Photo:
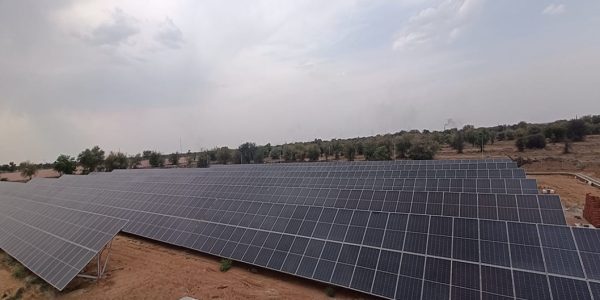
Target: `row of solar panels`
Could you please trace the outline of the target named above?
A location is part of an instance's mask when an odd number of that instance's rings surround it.
[[[242,177],[254,176],[258,174],[265,177],[300,177],[323,178],[331,177],[334,178],[433,178],[525,178],[525,172],[521,169],[499,169],[489,170],[485,169],[471,170],[430,170],[408,171],[357,171],[353,170],[347,171],[313,171],[307,172],[287,171],[283,171],[268,169],[255,169],[248,171],[223,171],[208,169],[192,169],[198,171],[183,173],[174,173],[174,175],[182,176],[189,175],[195,176],[202,174],[209,176],[219,176]],[[95,175],[107,174],[105,173],[95,173]]]
[[[535,181],[502,179],[505,188],[519,185],[516,195],[424,192],[414,191],[433,186],[433,180],[401,179],[413,183],[409,186],[401,185],[405,191],[301,187],[284,186],[296,181],[274,181],[270,178],[260,182],[281,184],[277,186],[260,186],[238,177],[233,176],[217,184],[205,182],[207,175],[183,170],[153,170],[147,173],[123,171],[103,176],[65,177],[55,181],[41,180],[2,192],[10,196],[129,220],[124,231],[146,237],[324,282],[346,287],[387,298],[410,299],[466,299],[470,298],[521,299],[591,299],[592,295],[599,298],[598,265],[600,238],[596,230],[572,228],[547,224],[565,224],[558,197],[543,195],[523,195],[525,186],[535,186]],[[496,184],[494,179],[461,180],[460,189],[485,187],[489,189]],[[436,189],[439,182],[457,183],[456,179],[436,179]],[[235,178],[249,184],[232,184]],[[372,179],[353,179],[358,184]]]
[[[331,179],[289,178],[253,177],[241,178],[193,176],[183,177],[173,177],[167,176],[155,177],[135,176],[134,178],[118,176],[114,177],[108,176],[99,176],[93,180],[78,181],[79,176],[64,176],[59,180],[61,184],[68,181],[76,181],[80,184],[92,187],[96,185],[104,185],[108,182],[116,186],[123,184],[133,187],[137,185],[152,185],[150,192],[157,193],[166,190],[172,190],[177,193],[197,193],[225,189],[231,190],[247,188],[252,189],[264,189],[268,191],[274,188],[286,189],[291,192],[300,188],[325,189],[371,189],[376,190],[462,192],[483,193],[532,194],[538,193],[536,180],[530,179],[368,179]]]
[[[16,183],[8,183],[2,182],[0,186],[0,248],[58,290],[62,290],[89,262],[125,225],[128,221],[103,214],[97,214],[90,211],[56,205],[51,202],[40,202],[32,200],[31,197],[15,197],[10,195],[12,189],[21,189],[27,185]]]
[[[61,188],[66,188],[77,197],[99,193],[108,194],[115,201],[125,199],[133,210],[140,200],[143,205],[153,204],[146,209],[158,213],[168,211],[183,218],[196,218],[201,214],[210,215],[216,208],[209,205],[228,205],[232,203],[240,203],[232,207],[244,209],[250,203],[255,206],[261,204],[292,205],[304,205],[363,210],[466,217],[564,225],[565,221],[560,200],[557,195],[525,195],[431,192],[324,189],[290,188],[263,189],[255,187],[227,187],[217,190],[204,190],[200,192],[186,191],[184,187],[180,188],[164,185],[165,189],[154,183],[134,185],[120,182],[96,182],[88,184],[72,181],[58,185]],[[140,199],[133,197],[131,193],[138,193]],[[44,185],[38,181],[37,185]],[[58,186],[54,184],[47,187]]]
[[[596,231],[585,229],[455,217],[380,212],[356,209],[325,208],[317,206],[276,204],[254,201],[229,201],[214,198],[209,206],[191,207],[175,200],[177,196],[164,197],[132,191],[117,192],[100,189],[86,190],[80,188],[76,191],[64,186],[60,187],[49,185],[37,195],[47,201],[62,201],[60,205],[78,207],[87,202],[98,213],[118,216],[130,220],[124,231],[201,251],[238,260],[390,298],[418,298],[431,296],[425,285],[436,286],[441,294],[459,298],[476,295],[529,299],[553,295],[555,299],[562,299],[559,295],[590,295],[586,286],[595,287],[598,279],[598,266],[594,262],[599,256],[596,244],[600,241]],[[556,206],[556,197],[536,196],[513,196],[513,200],[501,200],[521,208],[546,206],[545,198]],[[177,208],[187,213],[198,207],[202,215],[177,216]],[[499,287],[494,287],[494,278],[501,275],[508,280]],[[200,205],[208,202],[180,197],[191,205]],[[512,277],[536,281],[536,287],[525,281],[513,282]],[[49,199],[47,194],[59,193],[54,199]],[[545,282],[546,289],[540,289],[539,282]],[[430,274],[424,278],[428,263]],[[161,207],[166,200],[172,204]]]
[[[511,161],[509,162],[468,163],[421,164],[403,164],[399,163],[379,164],[372,164],[376,162],[360,162],[359,164],[337,163],[320,163],[282,164],[252,164],[224,165],[216,164],[210,165],[214,169],[219,169],[224,167],[230,170],[261,170],[267,168],[277,170],[286,170],[300,172],[336,170],[374,171],[399,170],[470,170],[487,169],[489,170],[517,168],[517,164]],[[192,168],[186,171],[192,172],[204,170]],[[138,169],[136,170],[127,170],[127,172],[138,172],[142,170]],[[175,172],[182,172],[182,169]]]

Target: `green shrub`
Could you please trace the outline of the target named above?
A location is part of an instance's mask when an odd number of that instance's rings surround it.
[[[430,160],[434,158],[439,149],[439,144],[431,139],[425,138],[426,139],[421,139],[413,142],[407,154],[407,158],[414,160]]]
[[[335,294],[336,292],[334,288],[330,286],[328,286],[327,288],[326,286],[325,292],[328,297],[335,297]]]
[[[535,135],[531,135],[527,136],[526,141],[526,148],[531,149],[542,149],[546,147],[546,139],[544,135],[542,134],[533,134]]]
[[[517,139],[516,138],[515,145],[519,152],[523,152],[525,149],[526,142],[526,138],[522,137],[521,137]]]
[[[27,272],[25,268],[21,265],[19,264],[14,268],[12,273],[13,277],[17,278],[18,279],[22,279],[26,277],[27,276]]]
[[[588,132],[586,123],[583,120],[579,119],[573,119],[567,123],[566,135],[571,141],[576,142],[583,141]]]
[[[220,270],[221,272],[225,272],[229,270],[230,269],[232,265],[232,261],[229,259],[221,259],[220,264]]]

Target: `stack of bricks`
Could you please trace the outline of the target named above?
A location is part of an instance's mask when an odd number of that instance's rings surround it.
[[[596,196],[592,196],[589,192],[586,196],[586,199],[583,213],[583,217],[595,227],[600,227],[600,197]]]

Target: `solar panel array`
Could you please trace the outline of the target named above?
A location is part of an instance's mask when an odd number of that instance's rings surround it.
[[[560,299],[600,299],[600,235],[597,230],[566,227],[561,205],[558,196],[537,194],[535,180],[507,178],[427,178],[417,177],[397,178],[374,177],[370,178],[312,177],[313,172],[378,172],[402,166],[431,167],[423,170],[482,170],[515,169],[507,160],[478,161],[374,162],[288,164],[221,167],[205,169],[131,170],[85,176],[65,176],[55,181],[41,180],[28,184],[27,195],[44,196],[48,202],[70,209],[84,209],[92,213],[130,220],[122,231],[148,238],[347,288],[390,299]],[[281,177],[263,176],[280,171]],[[369,167],[377,170],[351,170]]]
[[[0,248],[13,257],[34,273],[59,290],[63,289],[76,275],[80,273],[89,262],[124,226],[127,221],[125,220],[53,204],[48,202],[41,196],[32,194],[24,184],[1,183],[0,188]]]

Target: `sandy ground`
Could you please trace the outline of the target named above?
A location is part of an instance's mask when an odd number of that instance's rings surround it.
[[[126,235],[118,235],[113,242],[107,277],[98,283],[79,278],[70,283],[64,291],[59,293],[51,289],[45,292],[39,291],[39,286],[29,285],[24,295],[24,299],[178,299],[184,296],[189,296],[198,299],[329,299],[325,293],[326,286],[314,282],[259,268],[255,274],[250,270],[251,266],[235,262],[232,268],[226,272],[219,272],[219,258],[197,252],[180,249],[159,243]],[[0,267],[0,298],[3,294],[12,295],[20,287],[26,287],[25,280],[18,280],[12,277],[9,268],[5,265]],[[336,299],[358,299],[368,297],[357,292],[336,288]],[[94,263],[87,267],[93,269]]]
[[[32,177],[48,178],[52,178],[59,177],[59,173],[55,171],[52,169],[41,169]],[[21,172],[13,172],[11,173],[0,173],[0,178],[6,178],[8,182],[9,181],[25,181],[28,179],[23,177],[20,173]]]

